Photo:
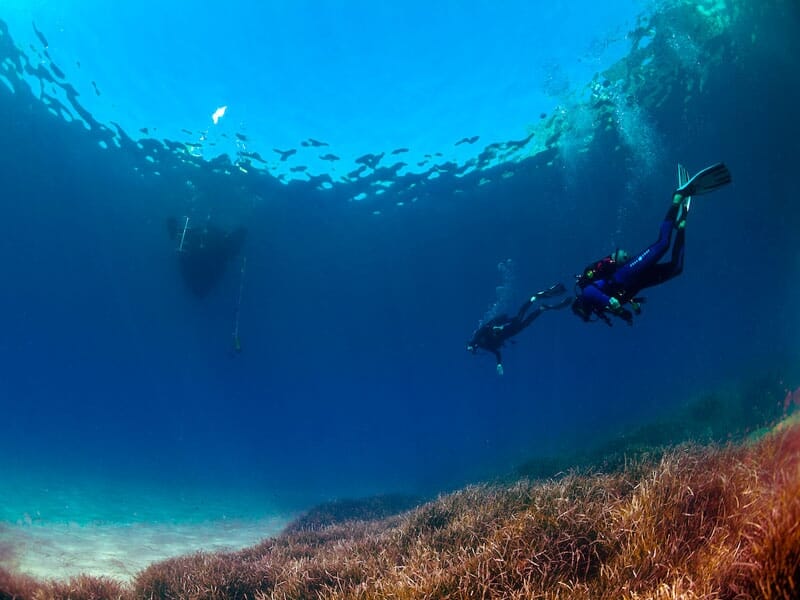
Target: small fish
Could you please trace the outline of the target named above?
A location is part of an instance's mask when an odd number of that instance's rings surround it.
[[[296,154],[297,150],[296,149],[292,149],[284,151],[279,149],[273,149],[273,151],[281,155],[280,161],[282,162],[286,161],[289,157],[295,154]]]
[[[247,137],[244,134],[236,133],[236,138],[240,140],[241,141],[247,141]]]
[[[319,141],[312,138],[308,138],[308,140],[300,143],[304,147],[319,147],[328,146],[330,145],[326,142]]]
[[[409,152],[409,149],[407,148],[399,148],[394,150],[390,153],[393,155]]]
[[[307,170],[307,166],[294,166],[296,167],[291,167],[290,170],[292,172],[303,172]]]
[[[146,127],[142,127],[144,128],[140,128],[139,131],[144,134],[147,135],[149,134],[149,129]]]
[[[332,161],[337,161],[341,159],[337,156],[329,153],[330,154],[326,154],[319,157],[321,160]]]
[[[464,143],[469,144],[474,144],[479,138],[479,136],[474,136],[470,137],[467,137],[463,138],[454,144],[457,146]]]
[[[97,86],[95,81],[91,81],[91,85],[92,85],[97,96],[100,96],[101,94]]]
[[[46,49],[48,48],[49,44],[47,40],[43,34],[36,28],[35,23],[32,23],[33,28],[35,33],[37,37],[44,47]]]

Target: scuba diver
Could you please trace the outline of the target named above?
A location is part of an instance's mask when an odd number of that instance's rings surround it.
[[[632,325],[633,313],[640,314],[643,298],[638,297],[639,291],[663,283],[679,275],[683,271],[686,221],[690,209],[692,196],[710,193],[731,182],[731,174],[722,162],[703,169],[690,179],[685,168],[678,164],[678,189],[673,193],[672,202],[661,225],[657,241],[634,257],[629,257],[624,250],[618,250],[609,256],[588,265],[580,275],[576,276],[576,296],[572,304],[572,311],[586,322],[599,319],[611,326],[612,322],[608,314],[614,315]],[[670,248],[673,229],[677,230],[669,262],[658,263]],[[632,311],[624,307],[629,303]]]
[[[522,305],[516,315],[512,318],[502,314],[481,325],[473,334],[472,338],[467,344],[466,349],[474,354],[480,349],[494,353],[496,360],[496,368],[499,375],[504,374],[500,349],[506,341],[519,333],[527,327],[543,312],[547,310],[564,308],[570,304],[571,300],[567,298],[555,305],[542,304],[533,312],[525,316],[529,309],[538,299],[559,295],[565,293],[565,285],[558,283],[545,290],[536,293]]]
[[[194,226],[187,216],[181,224],[173,216],[167,220],[167,229],[170,239],[177,242],[177,250],[181,274],[187,287],[196,297],[204,297],[214,288],[224,274],[227,263],[238,255],[244,243],[247,231],[243,226],[227,232],[207,222]]]

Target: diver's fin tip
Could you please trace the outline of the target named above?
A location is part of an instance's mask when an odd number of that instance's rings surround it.
[[[683,193],[685,196],[700,195],[712,192],[732,182],[732,177],[730,172],[724,163],[720,162],[705,168],[699,172],[683,184],[679,186],[678,191]],[[679,170],[679,179],[681,175]]]
[[[678,163],[677,167],[677,171],[678,187],[679,188],[683,187],[689,180],[689,175],[687,170],[682,164]]]

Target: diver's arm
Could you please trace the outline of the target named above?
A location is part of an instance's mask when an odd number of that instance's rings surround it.
[[[587,304],[594,310],[602,311],[608,309],[611,303],[612,299],[611,297],[605,294],[594,284],[590,284],[584,288],[582,295]]]
[[[633,316],[631,312],[623,307],[619,299],[613,296],[607,296],[594,285],[589,285],[583,290],[584,298],[589,306],[596,315],[610,325],[611,321],[605,313],[608,312],[624,320],[630,325],[633,321]]]
[[[502,359],[499,350],[494,350],[493,353],[495,354],[496,360],[496,370],[498,374],[499,375],[503,375],[504,371],[502,363]]]

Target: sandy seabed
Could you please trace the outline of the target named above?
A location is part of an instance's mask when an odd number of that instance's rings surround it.
[[[240,490],[154,486],[142,486],[137,482],[104,480],[99,478],[76,478],[67,473],[32,473],[0,468],[0,568],[45,579],[63,579],[80,574],[111,577],[128,582],[139,571],[156,561],[204,550],[240,549],[276,535],[296,516],[277,509],[266,493]]]
[[[0,556],[0,567],[41,578],[63,579],[80,574],[111,577],[128,581],[139,571],[155,561],[203,550],[212,551],[241,548],[255,544],[264,538],[276,535],[288,522],[283,516],[250,521],[234,520],[212,521],[192,524],[180,523],[146,523],[81,525],[76,523],[37,525],[9,525],[0,532],[0,539],[9,550]]]

